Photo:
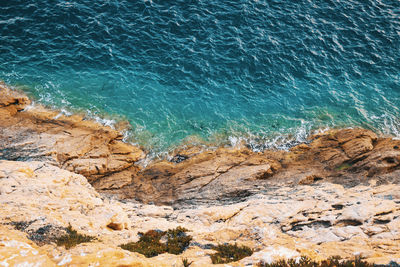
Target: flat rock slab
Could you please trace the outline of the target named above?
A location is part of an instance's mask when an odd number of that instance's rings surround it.
[[[357,186],[348,189],[341,185],[324,182],[313,185],[299,185],[294,188],[283,186],[262,194],[254,195],[242,202],[233,204],[201,205],[176,209],[169,206],[149,205],[137,202],[111,199],[100,196],[88,182],[85,177],[42,162],[0,161],[0,262],[42,264],[49,266],[60,265],[121,264],[137,266],[180,266],[182,257],[194,261],[193,266],[211,266],[211,245],[226,243],[245,245],[253,249],[256,253],[232,265],[237,266],[255,265],[261,260],[269,262],[283,258],[297,258],[303,255],[319,260],[338,255],[350,259],[359,254],[372,263],[386,264],[400,258],[400,184]],[[177,227],[186,227],[193,238],[189,248],[180,255],[164,254],[148,259],[139,254],[123,250],[118,246],[138,239],[138,233],[154,229],[165,230]],[[68,224],[80,233],[96,237],[95,241],[80,244],[68,250],[56,246],[55,238]]]

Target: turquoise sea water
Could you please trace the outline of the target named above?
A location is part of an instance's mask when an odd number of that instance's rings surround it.
[[[128,1],[106,0],[54,1],[42,0],[22,1],[0,1],[0,79],[27,91],[41,103],[70,111],[83,111],[92,116],[129,120],[133,127],[130,133],[133,141],[154,152],[166,151],[186,141],[221,143],[233,143],[243,139],[256,150],[272,146],[284,147],[291,141],[304,139],[310,131],[327,127],[345,127],[362,126],[387,134],[400,135],[400,2],[396,0],[308,0],[293,1],[273,0],[226,0]]]

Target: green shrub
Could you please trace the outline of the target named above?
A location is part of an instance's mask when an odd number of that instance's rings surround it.
[[[260,267],[373,267],[374,265],[364,261],[359,257],[357,257],[353,260],[343,260],[339,257],[332,257],[326,260],[319,262],[314,261],[307,257],[303,256],[297,261],[293,259],[281,260],[271,264],[262,262],[257,265]]]
[[[132,242],[119,246],[123,249],[135,252],[137,252],[146,256],[147,257],[153,257],[165,252],[166,248],[166,245],[161,243],[160,240],[164,234],[162,233],[164,232],[158,232],[154,230],[150,230],[149,232],[143,233],[139,232],[140,238],[138,242]]]
[[[244,258],[252,255],[253,251],[249,247],[245,246],[240,246],[240,248],[237,244],[233,245],[227,244],[224,244],[216,246],[212,249],[217,251],[217,253],[211,255],[211,259],[213,264],[220,264],[238,261]]]
[[[146,256],[147,257],[153,257],[166,252],[173,254],[180,254],[188,247],[192,237],[186,234],[188,230],[182,227],[178,227],[167,231],[162,231],[150,230],[145,233],[139,233],[140,237],[138,242],[132,242],[125,244],[119,246],[122,248],[133,252],[137,252]],[[161,239],[166,236],[166,242],[162,244]]]
[[[192,240],[192,236],[186,235],[187,229],[180,227],[176,227],[178,228],[168,230],[166,233],[167,239],[167,252],[173,254],[177,255],[182,253],[189,245],[191,240]]]
[[[61,236],[56,239],[56,244],[59,246],[65,246],[66,249],[70,249],[78,244],[88,242],[95,240],[95,238],[90,236],[80,234],[69,225],[67,229],[66,230],[66,234]]]

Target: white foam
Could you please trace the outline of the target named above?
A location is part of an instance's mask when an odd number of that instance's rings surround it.
[[[114,119],[110,119],[102,118],[98,116],[93,116],[90,118],[92,118],[97,122],[104,126],[107,126],[112,128],[115,129],[115,127],[116,121]]]
[[[241,144],[243,143],[244,139],[245,138],[233,136],[229,136],[228,138],[230,145],[231,146],[235,148],[240,147]]]
[[[57,119],[64,115],[65,116],[70,116],[73,114],[65,109],[61,109],[59,113],[60,114],[58,114],[53,118],[56,119]]]
[[[372,122],[379,125],[379,130],[380,130],[386,135],[391,135],[395,137],[392,139],[399,140],[400,138],[400,123],[399,119],[390,115],[386,114],[383,114],[379,116],[371,116],[371,118]]]

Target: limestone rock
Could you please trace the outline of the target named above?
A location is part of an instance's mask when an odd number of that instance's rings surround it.
[[[400,141],[387,138],[378,138],[375,133],[364,129],[348,129],[330,130],[311,137],[307,144],[300,144],[288,151],[275,151],[267,150],[262,153],[255,153],[244,147],[238,148],[222,148],[204,151],[199,147],[187,146],[187,149],[178,149],[170,159],[151,163],[144,168],[140,167],[138,163],[145,155],[141,149],[121,141],[122,136],[119,132],[78,115],[65,116],[36,105],[24,110],[29,101],[24,95],[11,90],[4,85],[0,85],[0,159],[24,161],[40,161],[49,163],[85,176],[96,189],[120,197],[161,204],[188,204],[222,202],[237,202],[245,200],[249,197],[282,185],[311,184],[322,181],[326,181],[353,187],[359,183],[367,184],[372,180],[381,183],[400,183]],[[8,112],[11,109],[18,112]]]
[[[0,140],[0,159],[27,161],[37,160],[44,161],[83,175],[88,178],[91,183],[103,178],[107,179],[116,189],[131,182],[131,178],[123,182],[117,181],[118,177],[126,177],[118,174],[129,169],[130,177],[140,169],[134,164],[144,157],[144,153],[140,148],[121,142],[122,136],[118,131],[89,120],[85,120],[83,116],[76,115],[70,116],[65,116],[37,105],[28,109],[25,109],[30,102],[27,97],[8,88],[0,83]]]
[[[14,212],[13,220],[29,221],[36,220],[39,214],[43,224],[54,224],[67,227],[70,223],[73,226],[85,229],[103,229],[112,224],[116,230],[130,229],[130,222],[122,208],[117,205],[105,204],[98,193],[89,185],[84,177],[41,162],[31,162],[27,163],[6,161],[0,161],[0,168],[5,173],[6,177],[0,180],[1,190],[0,198],[2,219],[5,221],[10,212]],[[6,204],[12,202],[17,206]]]
[[[311,137],[310,144],[299,145],[288,152],[280,151],[265,151],[261,154],[252,152],[246,149],[221,149],[195,154],[178,163],[162,162],[151,164],[136,174],[130,185],[114,192],[127,198],[132,198],[147,202],[156,200],[159,204],[176,203],[186,203],[190,204],[217,201],[238,201],[243,200],[261,191],[268,191],[271,187],[289,184],[312,184],[321,180],[352,186],[362,183],[366,184],[373,179],[379,179],[379,183],[400,183],[400,141],[391,139],[378,138],[373,132],[363,129],[344,129],[342,130],[333,130]]]
[[[253,152],[246,148],[221,148],[205,151],[197,147],[180,150],[168,160],[153,162],[144,168],[137,163],[145,156],[141,149],[123,142],[121,133],[78,115],[68,116],[37,106],[26,108],[30,101],[24,96],[0,84],[0,263],[22,263],[29,257],[33,264],[41,262],[45,265],[88,265],[179,266],[183,257],[195,262],[190,266],[210,266],[211,246],[220,243],[237,243],[255,249],[254,254],[233,265],[238,266],[256,265],[260,260],[269,262],[284,257],[309,256],[317,260],[339,255],[349,259],[360,253],[369,261],[382,265],[400,258],[400,141],[389,138],[378,138],[373,132],[363,129],[350,129],[332,130],[312,136],[307,144],[301,144],[288,151],[267,150],[261,153]],[[186,227],[193,238],[190,247],[181,255],[164,254],[148,259],[141,255],[121,249],[119,245],[138,240],[138,233],[153,229],[164,231],[178,226]],[[53,243],[69,224],[81,233],[97,237],[96,241],[80,244],[68,251]]]
[[[29,240],[20,232],[0,225],[0,265],[5,266],[20,266],[24,263],[24,266],[57,266],[50,258],[47,254],[31,241]]]
[[[59,265],[120,264],[139,266],[180,266],[182,257],[194,261],[193,266],[209,266],[211,262],[209,254],[214,252],[210,248],[210,244],[227,243],[246,245],[255,250],[254,254],[233,265],[237,266],[254,265],[261,261],[271,262],[283,258],[296,258],[304,254],[316,260],[326,259],[331,256],[340,255],[345,258],[351,258],[359,252],[371,262],[386,264],[390,261],[400,257],[400,249],[398,242],[400,235],[400,188],[398,184],[359,186],[347,188],[340,185],[322,181],[312,185],[298,185],[294,187],[281,186],[253,196],[239,203],[227,203],[215,202],[211,205],[182,206],[175,209],[169,206],[148,205],[131,201],[120,201],[100,196],[84,177],[42,162],[26,162],[0,161],[0,170],[4,175],[0,182],[0,232],[7,239],[0,239],[0,260],[11,261],[16,253],[22,257],[16,262],[23,262],[25,255],[35,255],[30,261],[45,261]],[[193,237],[193,241],[188,249],[181,255],[164,254],[148,259],[139,254],[123,250],[117,246],[125,243],[138,240],[137,233],[155,229],[164,231],[178,226],[185,227]],[[57,229],[70,225],[82,233],[96,237],[96,241],[80,244],[69,250],[55,246],[53,235],[57,235]],[[24,236],[41,243],[40,248]],[[21,244],[11,248],[2,244]],[[44,229],[55,229],[48,232]],[[12,230],[17,227],[20,231]]]

